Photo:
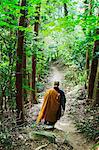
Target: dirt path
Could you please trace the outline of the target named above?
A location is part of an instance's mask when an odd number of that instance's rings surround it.
[[[87,142],[85,138],[84,138],[82,134],[78,133],[75,126],[73,122],[70,118],[68,114],[72,104],[74,103],[75,99],[75,94],[77,91],[79,87],[77,85],[74,90],[75,91],[72,91],[68,93],[66,93],[66,100],[67,98],[66,104],[66,108],[64,116],[56,123],[55,128],[60,130],[64,131],[64,132],[66,135],[66,137],[69,142],[72,146],[74,150],[90,150],[93,144],[94,143],[91,143]],[[55,67],[51,67],[51,74],[49,76],[47,87],[48,88],[50,88],[52,86],[53,82],[53,81],[57,80],[60,81],[61,85],[60,86],[61,88],[65,88],[63,87],[64,77],[64,73],[58,70],[58,68],[54,66]]]

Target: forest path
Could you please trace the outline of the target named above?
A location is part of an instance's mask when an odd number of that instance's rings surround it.
[[[72,144],[73,150],[90,150],[92,147],[93,143],[87,142],[85,138],[84,138],[82,134],[78,133],[78,131],[77,131],[72,119],[69,116],[69,114],[71,107],[75,100],[75,93],[77,93],[77,92],[80,87],[81,86],[76,86],[73,91],[66,93],[65,92],[66,96],[66,109],[63,117],[61,117],[61,119],[55,124],[55,128],[59,130],[64,131],[64,132],[66,136],[66,138],[70,144],[71,146]],[[60,70],[56,67],[58,66],[51,66],[51,70],[48,78],[48,82],[46,86],[46,89],[51,88],[53,85],[53,81],[58,80],[56,81],[60,81],[60,88],[64,89],[64,91],[68,91],[65,89],[68,87],[64,87],[64,71],[62,69]]]

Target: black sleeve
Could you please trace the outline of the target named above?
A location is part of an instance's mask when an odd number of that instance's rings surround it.
[[[61,89],[60,91],[60,99],[61,105],[63,109],[64,111],[65,109],[66,98],[64,93]]]

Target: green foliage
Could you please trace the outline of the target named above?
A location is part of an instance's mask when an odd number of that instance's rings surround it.
[[[12,139],[9,131],[7,130],[9,129],[3,129],[0,133],[0,143],[5,150],[10,150],[12,145]]]
[[[55,142],[55,135],[53,133],[45,131],[33,131],[32,134],[33,137],[36,138],[40,138],[40,139],[45,137],[46,138],[51,142]]]
[[[1,71],[0,80],[0,86],[1,90],[6,87],[5,92],[6,97],[11,97],[10,105],[14,105],[15,95],[15,77],[16,67],[15,69],[16,63],[16,52],[17,36],[16,34],[19,29],[25,33],[25,37],[24,48],[26,53],[27,61],[27,66],[26,73],[31,75],[32,69],[32,55],[36,55],[37,66],[36,64],[37,84],[45,80],[45,75],[47,75],[50,61],[53,61],[58,59],[62,60],[62,63],[66,65],[71,65],[77,66],[77,74],[75,75],[67,71],[66,78],[73,79],[74,84],[84,82],[85,78],[85,74],[84,70],[85,64],[86,51],[88,48],[90,55],[90,61],[92,57],[92,50],[94,41],[98,39],[95,31],[98,25],[97,6],[97,1],[92,1],[92,10],[88,9],[84,12],[85,7],[84,3],[79,1],[61,0],[49,0],[51,1],[43,0],[27,0],[27,5],[24,7],[19,6],[19,0],[1,0],[0,3],[0,46],[1,50],[0,55],[1,59],[0,60],[0,73]],[[39,34],[37,38],[37,41],[35,40],[36,36],[33,30],[34,25],[37,13],[37,5],[41,6],[40,11],[40,19]],[[21,15],[20,10],[26,10],[26,15],[28,27],[18,26],[18,20]],[[64,2],[67,5],[68,15],[64,17]],[[22,86],[24,89],[31,90],[27,84]],[[37,85],[40,89],[43,85]],[[93,13],[90,16],[90,10]],[[98,53],[96,55],[98,58]],[[79,72],[82,71],[82,73]]]
[[[8,102],[8,106],[12,109],[16,108],[15,107],[15,63],[16,59],[15,52],[16,44],[16,40],[15,33],[13,29],[9,29],[9,31],[6,27],[5,29],[1,28],[0,31],[0,39],[1,43],[0,44],[1,48],[0,59],[0,92],[1,90],[0,95],[2,98],[2,92],[3,92],[5,97]]]
[[[76,85],[80,84],[84,84],[86,80],[86,76],[85,71],[82,71],[78,70],[77,66],[71,65],[71,67],[69,63],[69,67],[68,70],[64,73],[65,77],[65,82],[66,86],[69,86],[74,87]]]
[[[93,44],[92,40],[88,39],[90,40],[86,39],[84,40],[80,39],[79,40],[75,42],[72,52],[72,59],[75,65],[76,64],[77,65],[79,70],[83,70],[85,66],[86,60],[86,50],[90,51],[89,52],[90,60],[92,56],[91,57],[92,53]]]
[[[96,141],[98,140],[99,133],[98,126],[99,120],[98,111],[98,107],[94,107],[92,108],[89,106],[84,106],[84,112],[82,113],[83,119],[80,120],[79,118],[79,121],[77,117],[76,122],[76,126],[78,130],[82,133],[89,139]],[[84,115],[85,114],[87,115]]]
[[[83,133],[84,133],[85,136],[92,140],[94,140],[98,137],[99,133],[98,129],[97,131],[97,126],[99,121],[99,117],[96,117],[94,120],[90,119],[88,119],[83,122],[81,122],[76,125],[78,129],[79,130]]]
[[[15,28],[17,25],[17,19],[14,18],[19,16],[20,6],[16,5],[18,4],[18,0],[10,1],[12,0],[6,0],[8,1],[4,0],[5,1],[1,0],[0,11],[1,9],[0,14],[0,23],[1,21],[0,26],[4,27]]]
[[[99,144],[94,144],[94,147],[93,145],[92,150],[98,150],[99,146]]]
[[[36,84],[37,92],[42,92],[44,89],[44,84],[41,82],[37,82]]]

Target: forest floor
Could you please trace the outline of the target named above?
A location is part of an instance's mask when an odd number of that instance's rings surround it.
[[[78,85],[74,86],[69,85],[65,78],[66,69],[65,69],[61,67],[56,67],[59,65],[55,64],[51,66],[50,73],[48,76],[44,91],[40,93],[39,94],[39,103],[34,105],[31,109],[27,109],[27,119],[26,117],[27,122],[24,126],[16,127],[17,128],[12,128],[12,135],[11,137],[13,141],[11,147],[8,141],[9,147],[6,148],[0,147],[0,150],[6,150],[4,149],[11,150],[27,150],[25,149],[32,150],[91,150],[93,146],[94,142],[86,139],[83,134],[82,134],[77,130],[73,116],[74,117],[81,117],[78,120],[82,118],[83,114],[83,108],[85,92],[82,86],[83,85]],[[53,86],[53,81],[54,81],[56,80],[60,81],[60,88],[63,89],[66,95],[66,109],[63,117],[55,124],[55,128],[50,130],[51,129],[46,128],[42,122],[40,125],[36,125],[35,122],[36,119],[39,111],[42,105],[43,99],[43,98],[45,91]],[[80,102],[79,108],[75,105],[77,101],[76,102],[77,97],[82,93],[84,98]],[[75,108],[79,112],[75,116],[71,115],[74,111]]]

